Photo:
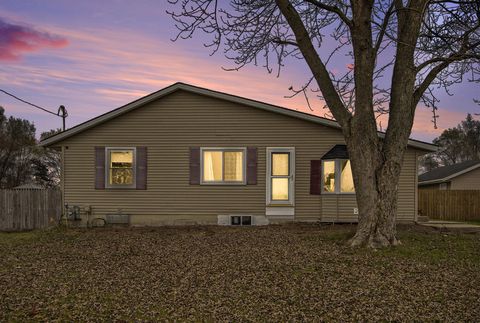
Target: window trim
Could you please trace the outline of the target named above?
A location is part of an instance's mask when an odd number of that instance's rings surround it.
[[[352,192],[342,192],[341,189],[341,162],[344,161],[349,161],[349,159],[324,159],[323,161],[322,159],[321,170],[321,194],[330,195],[340,194],[343,195],[352,195],[356,194],[356,191]],[[335,188],[334,192],[330,192],[325,190],[324,185],[324,163],[327,162],[331,162],[332,160],[335,164],[334,163],[335,175]]]
[[[246,177],[247,148],[245,147],[200,147],[200,185],[247,185]],[[222,152],[222,176],[224,179],[224,152],[243,152],[242,159],[242,181],[224,181],[226,180],[218,181],[204,181],[204,151],[218,151]]]
[[[137,156],[136,147],[105,147],[105,189],[136,189],[136,176]],[[110,151],[133,151],[133,163],[132,167],[133,177],[133,183],[128,185],[114,184],[110,184],[109,175],[110,177],[110,166],[111,156]]]

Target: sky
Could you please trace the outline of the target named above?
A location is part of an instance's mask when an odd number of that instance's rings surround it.
[[[290,85],[298,88],[311,77],[304,61],[290,60],[279,76],[269,73],[260,66],[248,66],[236,72],[222,70],[235,66],[220,53],[210,57],[210,50],[202,46],[207,39],[204,34],[192,39],[171,42],[176,33],[173,21],[166,13],[166,9],[174,9],[167,1],[149,0],[81,0],[0,0],[0,88],[38,105],[56,111],[61,104],[68,108],[67,128],[109,111],[176,82],[183,82],[233,94],[323,116],[327,113],[322,102],[315,97],[311,98],[312,112],[302,97],[288,98]],[[452,87],[452,95],[440,94],[438,129],[434,129],[431,112],[423,106],[418,107],[412,137],[419,140],[430,141],[447,128],[455,126],[469,113],[480,113],[480,107],[473,102],[473,98],[478,98],[478,84],[463,83]],[[20,117],[32,121],[37,129],[37,134],[61,126],[61,119],[28,106],[0,93],[0,106],[4,107],[8,116]]]

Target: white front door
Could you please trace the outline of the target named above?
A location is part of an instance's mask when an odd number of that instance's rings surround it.
[[[293,206],[294,204],[295,165],[295,148],[285,148],[267,148],[267,199],[266,197],[267,206]]]

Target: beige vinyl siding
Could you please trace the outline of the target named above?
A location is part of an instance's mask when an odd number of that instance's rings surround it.
[[[152,224],[215,223],[217,215],[235,213],[265,215],[266,175],[266,147],[295,147],[296,164],[295,191],[295,221],[319,221],[322,217],[351,218],[350,211],[355,203],[355,195],[339,198],[348,198],[348,203],[335,202],[339,211],[331,215],[324,212],[330,205],[323,196],[309,194],[310,160],[318,159],[336,144],[343,143],[342,132],[336,129],[294,118],[184,91],[178,91],[72,137],[59,144],[65,146],[65,202],[71,205],[93,206],[93,217],[102,217],[119,209],[131,215],[133,224]],[[258,184],[237,186],[213,185],[189,185],[189,150],[191,146],[206,147],[242,147],[253,146],[258,148]],[[147,190],[117,189],[94,190],[94,146],[146,146],[148,150],[148,167]],[[399,213],[401,217],[413,219],[415,206],[415,187],[414,150],[409,150],[406,157],[406,166],[401,175]],[[322,213],[322,202],[326,205]]]
[[[478,168],[471,171],[451,179],[451,185],[450,185],[449,189],[454,190],[480,190],[480,168]]]

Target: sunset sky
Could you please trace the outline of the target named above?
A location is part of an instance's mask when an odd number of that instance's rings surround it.
[[[110,0],[106,1],[92,0],[1,0],[0,5],[0,88],[39,105],[56,111],[59,105],[65,105],[70,113],[66,127],[70,127],[176,82],[180,81],[275,104],[306,112],[310,112],[304,100],[300,98],[290,99],[284,98],[290,86],[298,87],[310,77],[304,61],[291,61],[278,78],[261,67],[249,66],[237,72],[226,72],[220,67],[233,67],[233,63],[227,60],[220,54],[210,57],[210,51],[202,46],[206,36],[175,42],[170,41],[176,34],[173,22],[164,10],[173,8],[166,1],[150,0]],[[441,93],[439,129],[435,130],[431,121],[431,111],[419,106],[412,138],[429,141],[439,135],[443,129],[454,126],[469,113],[480,113],[480,107],[474,104],[472,99],[479,96],[479,85],[464,83],[452,88],[453,97]],[[0,93],[0,105],[5,108],[7,114],[27,119],[35,123],[38,133],[61,126],[61,119],[29,107]],[[313,113],[323,116],[326,112],[321,101],[312,98]]]

